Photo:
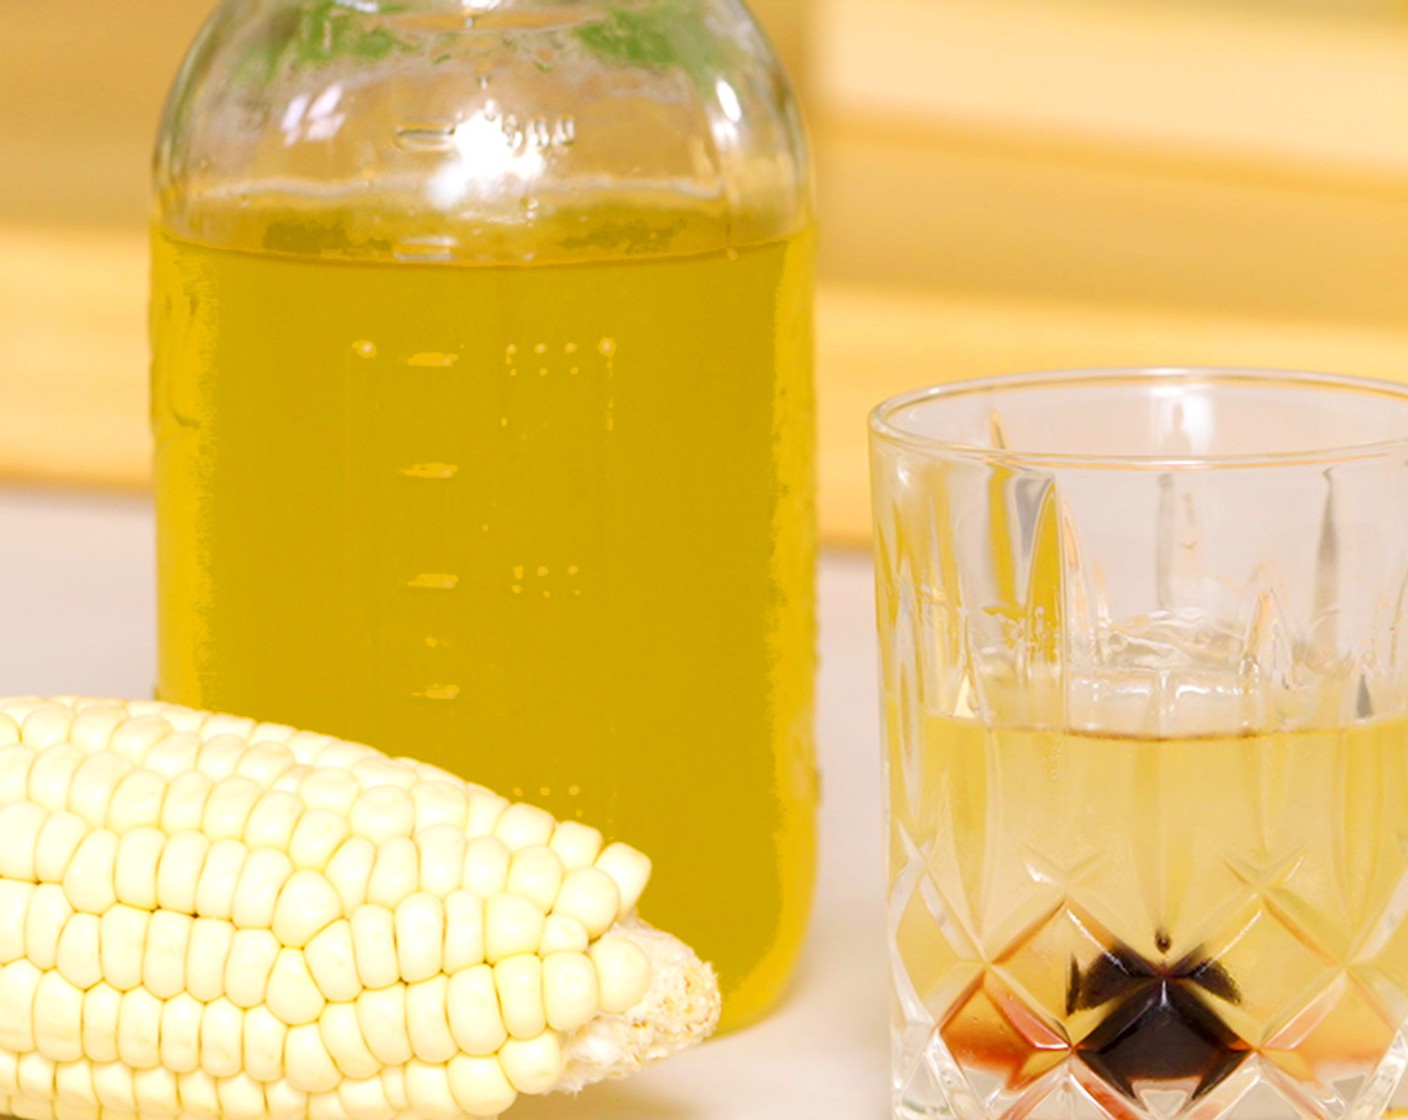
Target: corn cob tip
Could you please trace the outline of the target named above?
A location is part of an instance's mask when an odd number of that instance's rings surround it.
[[[716,1030],[721,1010],[720,989],[713,969],[682,941],[633,916],[617,924],[611,932],[641,949],[649,961],[651,980],[644,996],[627,1012],[597,1016],[568,1039],[564,1047],[565,1069],[555,1089],[572,1093],[599,1081],[625,1077],[669,1056],[699,1044]]]

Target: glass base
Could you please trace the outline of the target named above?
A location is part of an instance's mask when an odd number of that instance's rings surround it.
[[[937,1036],[918,1053],[906,1053],[905,1039],[897,1039],[893,1120],[1376,1120],[1385,1115],[1408,1063],[1408,1041],[1399,1033],[1379,1064],[1356,1068],[1347,1066],[1315,1076],[1309,1069],[1299,1078],[1274,1058],[1250,1052],[1210,1088],[1201,1091],[1199,1080],[1192,1077],[1157,1082],[1136,1080],[1124,1091],[1111,1086],[1108,1071],[1098,1071],[1078,1055],[1067,1056],[1034,1081],[1015,1090],[1004,1075],[960,1067]],[[1391,1110],[1389,1116],[1402,1115],[1403,1110]]]

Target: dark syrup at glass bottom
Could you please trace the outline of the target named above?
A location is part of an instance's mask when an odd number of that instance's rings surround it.
[[[1073,960],[1067,987],[1067,1015],[1083,1010],[1105,1008],[1098,1026],[1072,1048],[1082,1061],[1103,1080],[1131,1099],[1136,1096],[1136,1085],[1197,1081],[1192,1099],[1200,1098],[1231,1074],[1251,1051],[1207,1003],[1207,994],[1232,1005],[1241,1001],[1236,983],[1220,963],[1196,951],[1171,964],[1146,959],[1121,942],[1105,950],[1084,973]],[[1166,933],[1159,931],[1155,942],[1162,951],[1172,944]]]

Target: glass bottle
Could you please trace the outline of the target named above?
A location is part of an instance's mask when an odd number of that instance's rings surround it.
[[[169,101],[157,150],[152,316],[159,556],[160,697],[346,736],[426,760],[637,845],[656,860],[642,915],[691,941],[721,971],[729,1026],[757,1017],[777,998],[800,945],[813,885],[815,784],[813,752],[814,562],[810,171],[797,112],[767,44],[739,0],[225,0],[192,46]]]

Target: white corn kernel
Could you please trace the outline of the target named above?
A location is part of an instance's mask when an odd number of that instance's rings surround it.
[[[406,1019],[406,990],[404,985],[394,984],[385,988],[364,991],[356,1001],[358,1021],[367,1046],[376,1058],[386,1066],[398,1066],[410,1060],[413,1055]]]
[[[296,794],[287,791],[269,790],[263,794],[252,810],[246,824],[244,836],[245,843],[252,849],[266,848],[286,853],[291,843],[293,833],[306,808]]]
[[[276,778],[271,786],[271,790],[277,792],[290,792],[297,795],[303,781],[314,772],[313,767],[300,763],[287,769]],[[305,804],[305,810],[309,807]]]
[[[75,1061],[83,1057],[82,1036],[82,1019],[83,997],[82,992],[69,983],[55,970],[43,974],[36,991],[34,1015],[34,1031],[37,1051],[54,1062]]]
[[[52,1100],[55,1085],[57,1064],[36,1051],[19,1056],[17,1063],[18,1094],[22,1097],[42,1103]]]
[[[277,778],[288,769],[296,764],[296,760],[287,747],[280,743],[264,741],[251,741],[240,757],[235,774],[252,779],[261,789],[268,789]]]
[[[512,1038],[531,1038],[546,1030],[546,1017],[542,986],[542,960],[534,954],[528,953],[501,960],[493,966],[495,981],[505,1026]]]
[[[101,827],[105,824],[109,806],[119,781],[136,768],[131,761],[119,754],[107,750],[87,755],[75,772],[67,794],[67,809],[94,827]]]
[[[491,964],[516,955],[536,952],[544,932],[545,918],[544,911],[529,899],[516,894],[500,893],[488,898],[485,903],[484,919],[486,960]]]
[[[510,805],[507,799],[481,786],[469,785],[466,790],[468,805],[465,827],[466,835],[471,838],[493,835],[500,820]]]
[[[509,805],[495,826],[494,833],[513,851],[532,846],[545,845],[550,841],[557,823],[550,813],[538,807],[524,803]]]
[[[85,991],[102,981],[100,919],[92,914],[72,914],[65,923],[58,943],[55,966],[63,977],[81,991]]]
[[[350,771],[355,764],[365,758],[376,753],[368,746],[327,736],[316,736],[323,741],[315,743],[310,739],[306,745],[299,739],[297,761],[308,763],[316,767]],[[308,733],[298,732],[298,736],[307,737]]]
[[[35,860],[38,836],[49,815],[43,807],[31,801],[15,801],[0,807],[0,835],[6,839],[0,847],[0,878],[30,882],[36,881]]]
[[[36,888],[26,912],[25,933],[26,958],[41,971],[53,969],[57,961],[57,949],[63,926],[74,911],[62,888],[55,884],[45,883]]]
[[[385,908],[369,903],[355,909],[349,917],[357,971],[363,985],[369,989],[378,989],[396,983],[399,978],[399,965],[396,954],[393,912]]]
[[[630,1011],[643,997],[648,989],[651,976],[651,965],[643,950],[634,942],[620,936],[607,936],[594,943],[587,952],[596,969],[602,1010],[611,1015]]]
[[[176,1077],[173,1071],[158,1066],[137,1071],[133,1074],[133,1085],[138,1115],[144,1117],[176,1117],[181,1111]]]
[[[447,1061],[458,1049],[448,1023],[447,994],[447,978],[442,974],[406,986],[407,1028],[413,1051],[419,1060],[433,1063]]]
[[[445,915],[441,902],[434,896],[418,891],[401,902],[396,909],[394,917],[396,949],[401,979],[410,982],[425,980],[441,972],[445,932]]]
[[[344,913],[350,914],[353,910],[367,901],[367,891],[376,856],[376,847],[362,837],[351,837],[341,845],[328,862],[324,872],[330,882],[339,895]]]
[[[74,909],[101,915],[117,902],[115,885],[118,836],[107,829],[95,829],[84,837],[68,865],[63,880],[63,890]]]
[[[369,750],[350,766],[352,773],[364,789],[385,786],[407,790],[420,780],[419,772],[421,765],[410,760],[389,758],[373,750]]]
[[[545,1008],[548,1026],[557,1031],[570,1032],[585,1024],[601,1010],[596,971],[591,959],[583,952],[559,952],[543,960],[543,987]]]
[[[283,945],[294,948],[302,948],[318,933],[342,916],[341,901],[335,890],[321,873],[305,869],[294,871],[280,892],[274,913],[273,932]]]
[[[196,769],[218,783],[233,776],[240,757],[246,745],[245,740],[234,734],[212,733],[204,722],[200,730],[203,742],[196,761]]]
[[[232,775],[217,781],[208,798],[203,813],[201,830],[212,842],[224,839],[242,840],[249,818],[263,791],[257,783],[246,777]]]
[[[106,1117],[110,1110],[119,1114],[135,1115],[136,1105],[133,1081],[133,1070],[120,1062],[114,1061],[95,1065],[92,1072],[94,1091]]]
[[[496,1053],[509,1036],[504,1023],[493,969],[487,965],[478,965],[455,973],[449,978],[446,993],[450,1030],[460,1050],[470,1055],[488,1055]]]
[[[220,736],[228,736],[242,742],[249,741],[258,725],[256,721],[250,718],[222,713],[196,712],[199,719],[197,727],[203,737],[208,741]]]
[[[266,1001],[269,1010],[291,1027],[317,1022],[327,1002],[313,980],[302,951],[284,947],[279,952],[270,978]]]
[[[159,910],[153,913],[147,927],[147,937],[143,959],[143,985],[156,997],[163,1000],[171,998],[186,988],[185,964],[194,920],[189,915]]]
[[[297,786],[297,793],[308,808],[322,810],[342,819],[346,818],[363,787],[354,775],[348,770],[321,766],[311,770],[302,777]]]
[[[0,748],[0,804],[7,804],[27,798],[28,779],[31,768],[39,753],[34,747],[12,742]],[[6,717],[0,712],[0,733],[4,730]]]
[[[267,929],[237,929],[232,937],[229,955],[226,961],[223,986],[227,997],[235,1006],[247,1010],[265,1002],[271,975],[281,947],[275,935]]]
[[[499,1052],[498,1059],[509,1081],[518,1092],[526,1094],[541,1094],[549,1092],[560,1079],[565,1064],[560,1041],[554,1033],[546,1031],[530,1039],[510,1039]]]
[[[0,877],[0,965],[7,964],[23,957],[25,953],[25,928],[27,911],[36,889],[35,884]]]
[[[78,768],[87,757],[80,748],[65,744],[42,750],[28,773],[27,798],[40,808],[53,812],[66,809],[68,789]]]
[[[466,845],[462,877],[463,886],[484,898],[489,898],[503,891],[506,885],[512,854],[502,840],[495,836],[482,836],[470,840]]]
[[[10,715],[4,712],[0,712],[0,743],[7,744],[19,744],[21,737],[19,726],[15,719]]]
[[[337,1088],[343,1077],[318,1032],[317,1023],[305,1023],[301,1026],[289,1028],[289,1037],[283,1047],[283,1064],[290,1085],[304,1093],[324,1093]]]
[[[355,1002],[328,1003],[319,1021],[319,1029],[324,1045],[343,1077],[355,1079],[375,1078],[381,1068],[381,1063],[368,1047],[360,1026]]]
[[[409,793],[395,786],[385,785],[365,789],[355,800],[349,814],[352,833],[366,838],[374,843],[379,844],[394,837],[411,837],[416,826],[415,805]]]
[[[92,1081],[92,1061],[84,1059],[60,1064],[56,1069],[55,1082],[55,1092],[59,1102],[71,1105],[83,1106],[91,1110],[98,1108],[98,1102]],[[0,1074],[0,1091],[3,1091],[4,1076]]]
[[[134,1070],[152,1068],[160,1064],[159,1042],[162,1001],[141,986],[123,993],[118,1019],[117,1047],[119,1060]]]
[[[304,950],[310,973],[322,994],[330,1003],[354,1000],[364,987],[358,973],[351,924],[348,919],[339,919],[314,937]]]
[[[447,1063],[451,1091],[461,1109],[469,1115],[476,1117],[495,1117],[515,1104],[517,1094],[497,1059],[493,1057],[458,1056]]]
[[[214,780],[196,770],[180,772],[170,779],[166,796],[163,802],[160,828],[169,835],[187,831],[200,832],[205,806],[214,787]]]
[[[227,963],[232,949],[235,930],[231,923],[222,919],[200,918],[194,921],[186,960],[187,988],[194,997],[203,1002],[210,1002],[224,995],[224,979]]]
[[[122,994],[107,983],[100,983],[87,991],[84,996],[82,1027],[83,1046],[86,1057],[96,1063],[117,1061],[116,1041]]]
[[[467,842],[462,831],[450,824],[438,824],[418,831],[414,839],[418,849],[419,885],[421,890],[442,899],[462,885],[464,852]]]
[[[241,842],[230,838],[212,842],[196,885],[195,912],[198,917],[230,920],[233,915],[235,891],[249,853]]]
[[[157,868],[156,887],[158,904],[161,908],[195,915],[197,887],[211,847],[210,842],[199,833],[188,831],[172,835],[163,846]]]
[[[219,998],[206,1004],[203,1012],[200,1034],[201,1069],[212,1078],[230,1077],[242,1071],[243,1064],[243,1012],[227,999]]]
[[[14,1054],[7,1050],[0,1050],[0,1097],[15,1096],[20,1090],[20,1055]]]
[[[133,713],[133,718],[126,719],[116,727],[108,744],[108,748],[141,764],[145,768],[164,773],[152,760],[171,740],[182,737],[172,723],[162,716],[154,715],[137,715]],[[128,704],[128,712],[133,712],[132,706]]]
[[[551,848],[543,846],[530,846],[514,853],[511,861],[506,887],[509,892],[529,898],[545,913],[551,910],[564,877],[564,866],[559,856]]]
[[[166,835],[154,827],[142,826],[119,835],[114,870],[114,890],[119,903],[142,909],[154,910],[158,907],[157,874],[167,842]]]
[[[418,833],[442,825],[447,825],[463,836],[468,813],[468,800],[463,789],[457,782],[428,780],[416,781],[409,791],[414,803]]]
[[[380,1079],[369,1075],[363,1078],[348,1078],[338,1086],[337,1097],[348,1120],[394,1120],[395,1114],[388,1101]]]
[[[163,1004],[160,1029],[160,1053],[161,1065],[175,1074],[187,1073],[200,1068],[200,1032],[204,1006],[184,991]],[[89,1006],[85,1000],[85,1017]]]
[[[56,812],[48,816],[37,836],[35,854],[35,875],[39,882],[50,883],[61,883],[67,868],[83,838],[89,830],[89,825],[83,818],[72,812]]]
[[[315,1093],[308,1094],[306,1120],[348,1120],[336,1089]]]
[[[567,952],[585,952],[592,940],[585,927],[578,919],[562,914],[553,913],[548,916],[545,923],[543,936],[538,948],[539,954],[545,958],[552,954]]]
[[[263,1086],[248,1075],[243,1073],[232,1077],[217,1079],[217,1095],[220,1103],[221,1115],[226,1120],[264,1120],[267,1109]]]
[[[266,1085],[267,1120],[306,1120],[309,1095],[296,1089],[285,1078]]]
[[[265,1007],[259,1006],[246,1011],[243,1022],[243,1056],[245,1071],[258,1082],[274,1082],[285,1076],[284,1063],[287,1027]]]
[[[219,1105],[215,1078],[200,1069],[177,1075],[177,1090],[185,1116],[211,1120],[219,1116]],[[106,1115],[101,1120],[107,1120]]]
[[[350,834],[350,828],[345,817],[323,808],[310,808],[299,820],[290,842],[289,854],[295,868],[321,872],[338,848]]]
[[[100,919],[100,939],[101,961],[104,980],[119,992],[132,990],[141,984],[143,955],[149,918],[148,912],[119,904],[109,908]]]
[[[69,731],[69,741],[89,753],[114,749],[110,744],[116,730],[130,715],[121,704],[109,703],[85,707],[77,712]],[[138,763],[141,759],[123,755]]]
[[[601,851],[604,841],[599,830],[575,821],[563,821],[556,826],[549,845],[560,857],[566,870],[592,865]]]
[[[459,1120],[459,1109],[451,1092],[446,1067],[442,1064],[431,1064],[420,1061],[413,1061],[407,1064],[405,1072],[406,1091],[413,1111],[419,1120]]]
[[[552,912],[576,918],[583,924],[592,938],[598,937],[613,925],[620,913],[620,892],[610,875],[595,867],[575,868],[566,874]]]
[[[285,853],[270,848],[259,848],[250,851],[242,869],[235,890],[231,919],[237,928],[269,930],[273,925],[276,908],[281,892],[294,872],[292,862]]]
[[[419,853],[414,842],[407,837],[396,837],[376,846],[376,858],[368,885],[368,901],[393,910],[403,900],[419,888]]]
[[[153,770],[143,768],[131,771],[119,783],[108,806],[104,826],[121,835],[126,835],[132,830],[142,828],[158,829],[161,823],[165,799],[169,786],[167,780]]]
[[[21,721],[21,740],[27,744],[42,749],[66,743],[75,715],[71,708],[62,704],[46,704],[32,710]]]
[[[460,889],[450,893],[444,900],[445,922],[445,935],[442,968],[449,974],[484,962],[484,908],[482,899],[471,891]]]
[[[613,843],[604,850],[595,862],[595,867],[607,873],[616,884],[619,892],[619,913],[626,914],[633,910],[649,881],[653,865],[645,854],[630,846],[620,843]]]

